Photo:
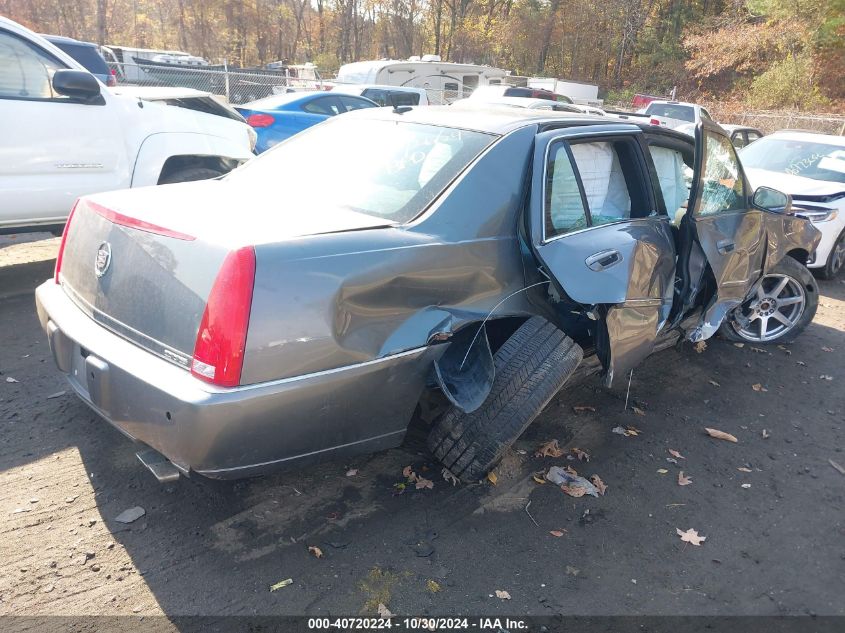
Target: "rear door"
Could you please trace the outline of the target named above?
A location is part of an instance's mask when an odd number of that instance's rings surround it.
[[[729,310],[741,303],[761,274],[765,249],[763,212],[750,205],[751,191],[732,143],[719,126],[705,119],[696,126],[695,163],[688,211],[680,222],[680,252],[695,252],[693,242],[699,246],[714,277],[715,293],[708,301],[700,325],[690,336],[690,340],[701,340],[711,337]],[[681,302],[685,311],[694,304],[701,285],[694,278],[701,274],[693,269],[689,258],[682,258],[678,265],[683,288]]]
[[[529,230],[534,253],[542,272],[550,279],[552,300],[564,295],[598,321],[596,348],[606,371],[606,384],[610,385],[614,377],[623,376],[651,352],[657,334],[668,318],[671,307],[675,266],[675,249],[667,214],[658,212],[645,163],[640,128],[615,125],[598,125],[550,131],[537,135],[529,217]]]

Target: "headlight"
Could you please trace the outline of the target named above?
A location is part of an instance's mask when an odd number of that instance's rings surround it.
[[[797,208],[796,207],[795,214],[799,216],[807,219],[814,223],[830,221],[836,218],[838,214],[838,210],[821,207],[815,207],[811,209]]]
[[[248,140],[250,151],[254,152],[257,141],[257,134],[255,130],[251,127],[247,126],[247,132]]]

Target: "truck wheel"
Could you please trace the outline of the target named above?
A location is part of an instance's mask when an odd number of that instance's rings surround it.
[[[478,481],[500,461],[506,449],[517,439],[563,385],[581,361],[583,354],[582,348],[551,323],[540,317],[532,317],[519,328],[494,355],[495,379],[489,396],[480,408],[468,415],[453,405],[435,425],[428,438],[428,446],[438,460],[464,482]]]
[[[160,179],[159,184],[170,184],[195,181],[204,180],[218,177],[224,174],[220,171],[208,168],[199,167],[176,170]]]
[[[812,320],[818,307],[818,288],[815,279],[804,265],[788,256],[783,258],[763,279],[756,292],[727,316],[720,329],[723,336],[732,341],[755,343],[783,343],[793,341],[807,326]]]
[[[836,277],[841,271],[845,265],[845,230],[839,236],[833,247],[824,268],[818,269],[817,275],[821,278],[826,280],[830,280]]]

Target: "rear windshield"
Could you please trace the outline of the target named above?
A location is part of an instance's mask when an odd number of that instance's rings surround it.
[[[652,103],[647,107],[646,114],[690,122],[695,122],[695,116],[694,109],[689,106],[670,104],[656,104]]]
[[[86,68],[90,72],[95,74],[108,75],[109,71],[107,64],[95,47],[87,45],[53,41],[53,44],[72,57]]]
[[[206,97],[194,97],[172,98],[166,99],[163,101],[169,105],[223,117],[241,122],[245,122],[245,118],[235,110],[217,102],[212,96]]]
[[[419,215],[434,199],[480,152],[494,141],[497,136],[473,131],[398,121],[365,120],[349,115],[343,115],[299,133],[231,173],[225,180],[242,185],[280,200],[280,211],[303,213],[318,206],[340,208],[384,219],[390,223],[405,223]]]

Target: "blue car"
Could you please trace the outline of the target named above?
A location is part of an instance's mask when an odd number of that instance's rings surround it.
[[[374,101],[360,96],[341,94],[336,95],[323,91],[309,91],[307,92],[293,92],[260,99],[235,108],[245,117],[247,123],[256,130],[258,137],[256,152],[261,153],[301,131],[339,114],[364,108],[379,107]]]

